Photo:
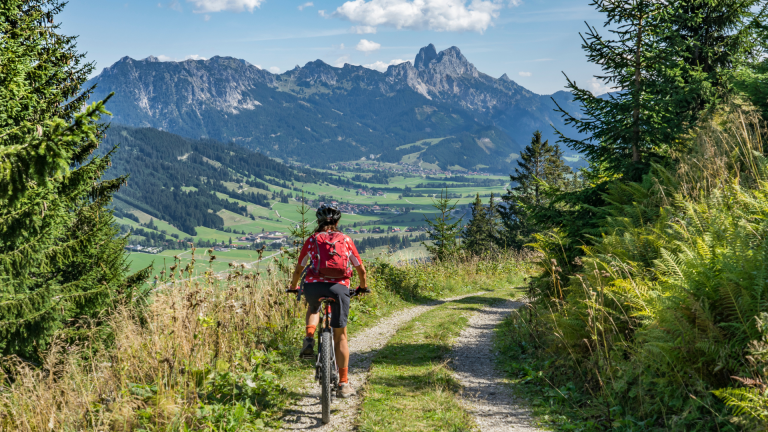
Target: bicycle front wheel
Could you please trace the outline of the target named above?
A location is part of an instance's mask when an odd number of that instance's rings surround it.
[[[331,333],[324,330],[321,334],[320,352],[321,374],[320,373],[321,389],[322,421],[326,425],[330,420],[330,413],[332,398],[332,382],[333,370],[332,355],[333,346],[331,337]]]

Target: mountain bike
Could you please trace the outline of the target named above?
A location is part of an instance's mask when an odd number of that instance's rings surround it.
[[[333,330],[330,325],[331,321],[331,304],[336,300],[329,297],[322,297],[318,300],[321,302],[321,309],[323,315],[321,319],[322,327],[318,333],[319,335],[317,359],[315,367],[315,380],[319,381],[321,389],[322,423],[327,424],[330,420],[330,410],[333,396],[339,385],[339,378],[338,369],[335,356]],[[355,290],[350,290],[351,297],[363,294],[370,293],[369,289],[358,288]],[[303,292],[303,282],[301,289],[289,289],[285,291],[288,293],[297,294],[297,302]],[[309,355],[302,358],[311,360],[313,356]]]

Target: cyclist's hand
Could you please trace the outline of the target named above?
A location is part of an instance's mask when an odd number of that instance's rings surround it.
[[[367,288],[359,287],[355,290],[355,291],[357,295],[362,295],[367,294],[371,292],[371,290],[366,287]]]

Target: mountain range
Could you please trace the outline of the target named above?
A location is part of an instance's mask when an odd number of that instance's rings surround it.
[[[275,158],[319,167],[334,162],[375,158],[385,162],[433,163],[444,169],[481,169],[509,174],[514,160],[536,130],[541,130],[545,138],[552,140],[555,136],[552,126],[572,136],[578,134],[564,125],[552,99],[571,112],[580,112],[570,93],[562,91],[549,96],[535,94],[516,83],[506,75],[494,78],[481,72],[454,46],[440,52],[432,44],[420,50],[414,61],[391,66],[384,72],[348,64],[338,68],[317,60],[280,74],[273,74],[243,60],[227,57],[164,63],[151,56],[142,60],[124,57],[88,82],[97,86],[93,97],[100,98],[115,93],[108,105],[114,123],[137,127],[151,127],[190,138],[233,142]]]

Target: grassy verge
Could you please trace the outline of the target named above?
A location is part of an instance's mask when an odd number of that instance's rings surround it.
[[[54,343],[40,367],[13,358],[1,358],[0,389],[0,430],[29,431],[188,431],[247,431],[279,426],[279,418],[292,400],[303,396],[296,390],[310,373],[296,357],[303,330],[304,306],[282,292],[289,278],[284,258],[274,257],[251,270],[234,264],[223,278],[210,271],[195,271],[193,260],[185,267],[178,263],[168,268],[149,303],[118,308],[91,327],[82,329],[84,343],[76,345]],[[490,260],[467,258],[428,265],[399,267],[384,263],[372,263],[369,270],[374,294],[354,303],[351,316],[352,333],[401,308],[437,298],[499,284],[527,267],[517,256],[503,256]],[[198,267],[206,267],[214,259],[197,251]]]
[[[512,315],[506,318],[496,330],[494,344],[500,355],[497,358],[497,366],[514,385],[516,395],[530,404],[533,416],[540,426],[559,431],[587,432],[604,430],[593,418],[610,418],[610,413],[606,411],[604,406],[595,404],[596,395],[590,394],[587,389],[578,386],[572,369],[552,367],[552,358],[539,349],[536,339],[536,334],[532,331],[526,320],[517,310]],[[553,370],[559,370],[557,380],[552,376]],[[637,425],[638,430],[644,430],[641,425]],[[566,377],[572,375],[571,380]]]
[[[483,295],[470,297],[441,305],[419,316],[401,328],[374,360],[366,389],[360,417],[360,430],[364,432],[383,431],[468,431],[476,429],[471,417],[462,407],[459,399],[460,385],[453,377],[446,358],[451,348],[452,342],[466,325],[470,315],[486,306],[502,301],[516,295],[517,291],[507,286]]]

